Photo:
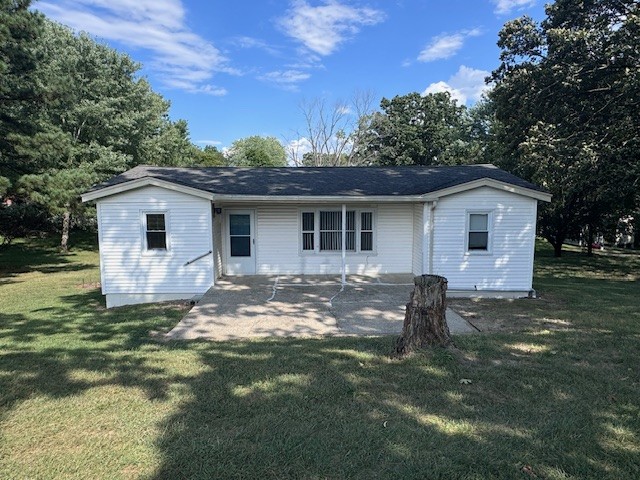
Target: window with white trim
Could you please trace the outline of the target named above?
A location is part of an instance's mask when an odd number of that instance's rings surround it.
[[[302,212],[302,247],[303,251],[315,251],[315,216],[314,212]]]
[[[301,243],[303,252],[340,252],[342,248],[342,210],[315,210],[301,212]],[[373,211],[366,211],[346,210],[345,250],[352,252],[372,252],[374,248],[374,219]]]
[[[360,214],[360,251],[373,251],[373,212],[369,211],[361,211]]]
[[[486,252],[489,251],[489,221],[490,217],[489,213],[468,213],[468,227],[467,250],[470,251],[482,251]]]
[[[145,213],[145,228],[146,250],[167,250],[167,240],[166,217],[165,213]]]

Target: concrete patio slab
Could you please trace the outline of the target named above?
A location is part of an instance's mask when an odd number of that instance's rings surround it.
[[[376,335],[397,334],[401,332],[406,304],[413,286],[413,277],[409,275],[390,275],[377,278],[357,276],[348,276],[348,284],[343,288],[337,276],[283,276],[275,277],[257,276],[222,279],[217,282],[167,336],[168,339],[195,339],[202,338],[214,340],[244,339],[259,337],[350,335]],[[475,333],[475,329],[456,313],[447,309],[447,321],[452,334]]]

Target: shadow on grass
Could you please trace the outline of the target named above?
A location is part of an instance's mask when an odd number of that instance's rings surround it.
[[[153,439],[158,461],[151,478],[241,478],[245,477],[332,478],[532,478],[528,470],[541,478],[640,478],[640,432],[638,323],[630,316],[627,323],[574,318],[571,328],[456,338],[461,357],[439,349],[401,361],[388,358],[393,338],[292,339],[214,343],[156,343],[148,332],[169,329],[186,310],[178,304],[160,304],[105,310],[99,291],[85,291],[60,297],[58,303],[21,314],[0,314],[0,406],[4,421],[21,402],[36,397],[71,398],[98,386],[115,385],[140,390],[152,402],[171,405],[169,416],[145,429],[158,435]],[[585,292],[588,299],[601,287],[623,295],[596,307],[610,317],[619,305],[627,314],[633,301],[633,282],[596,281],[589,279],[554,283],[563,301],[554,314],[565,319],[578,313],[569,293]],[[130,404],[110,404],[114,416]],[[461,378],[471,379],[471,384],[460,384]],[[140,432],[140,443],[149,440]]]
[[[414,478],[528,478],[520,469],[529,465],[544,478],[561,478],[560,471],[579,478],[620,478],[638,475],[640,456],[632,445],[617,444],[611,429],[636,431],[638,409],[633,398],[638,388],[614,388],[615,366],[625,374],[632,358],[609,359],[609,378],[602,378],[603,365],[591,365],[579,355],[566,357],[549,353],[564,347],[569,340],[560,334],[523,340],[536,342],[535,354],[510,338],[476,354],[473,361],[460,363],[444,350],[399,361],[388,359],[392,339],[281,340],[250,343],[201,344],[201,359],[207,370],[187,383],[191,399],[160,427],[164,434],[157,443],[164,460],[154,478],[284,477],[291,478],[388,478],[398,476]],[[578,348],[598,348],[596,338],[584,335]],[[473,339],[459,339],[465,350],[473,351],[477,345]],[[616,402],[606,395],[614,389],[619,393]],[[474,378],[471,385],[460,384],[460,378]],[[593,401],[594,388],[603,395]]]
[[[16,403],[33,395],[41,394],[53,397],[69,396],[102,384],[116,384],[141,387],[151,399],[164,397],[167,383],[163,376],[163,368],[148,366],[146,355],[140,355],[136,352],[145,345],[158,345],[150,336],[151,331],[168,327],[174,324],[184,312],[185,306],[175,303],[138,306],[124,309],[108,310],[104,308],[102,296],[97,289],[63,297],[60,306],[35,309],[31,318],[21,314],[0,314],[0,405],[5,412]],[[73,373],[82,371],[106,374],[102,382],[76,380]]]
[[[21,273],[36,272],[50,274],[62,272],[76,272],[95,268],[93,264],[79,263],[73,254],[74,249],[68,254],[59,253],[56,247],[51,245],[51,239],[31,239],[27,241],[20,241],[8,247],[0,247],[0,285],[19,282],[16,277]]]

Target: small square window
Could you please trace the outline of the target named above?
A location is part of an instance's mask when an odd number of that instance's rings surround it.
[[[489,241],[489,214],[483,213],[474,213],[469,214],[468,241],[468,251],[488,251]]]
[[[167,250],[166,232],[166,227],[165,214],[161,213],[162,214],[146,214],[146,242],[148,250]]]

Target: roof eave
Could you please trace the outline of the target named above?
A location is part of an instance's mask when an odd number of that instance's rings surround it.
[[[433,201],[443,197],[471,190],[482,187],[488,187],[536,199],[541,201],[550,202],[553,196],[546,192],[536,190],[489,178],[479,179],[438,190],[426,194],[422,196],[422,201]]]
[[[147,186],[156,186],[210,200],[213,200],[213,194],[209,192],[198,189],[151,177],[144,177],[137,179],[128,181],[87,192],[81,195],[82,202],[87,202],[111,196]]]

